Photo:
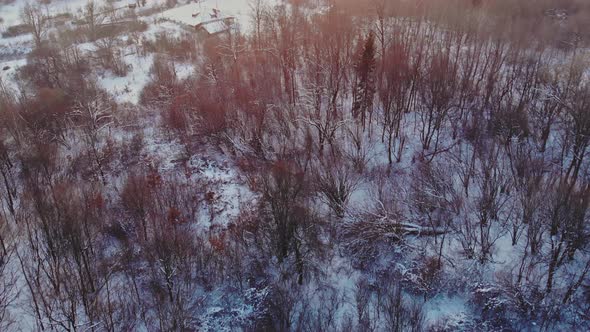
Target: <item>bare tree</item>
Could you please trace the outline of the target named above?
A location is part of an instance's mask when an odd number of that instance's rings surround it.
[[[267,9],[264,0],[250,0],[249,2],[250,14],[250,18],[253,24],[255,33],[255,44],[256,50],[261,50],[263,41],[262,40],[262,33],[264,17],[267,13]]]
[[[430,61],[427,74],[424,76],[421,84],[420,93],[422,104],[419,115],[420,127],[420,137],[423,149],[428,150],[432,148],[437,151],[442,127],[446,122],[450,111],[454,104],[453,104],[456,91],[456,65],[449,54],[439,53],[433,56]]]
[[[103,184],[106,185],[106,177],[104,169],[105,165],[105,157],[100,151],[102,132],[109,128],[113,123],[112,111],[113,109],[113,104],[108,98],[106,94],[96,88],[91,87],[87,91],[77,98],[74,108],[74,116],[76,116],[85,135],[87,145],[90,151],[91,158],[96,165],[99,174]]]
[[[97,39],[98,35],[98,29],[101,23],[105,20],[106,16],[102,13],[100,11],[94,0],[90,0],[84,7],[84,11],[83,13],[85,22],[88,26],[89,34],[89,38],[92,43]]]
[[[21,293],[18,287],[18,273],[16,264],[9,264],[16,259],[15,254],[16,248],[15,243],[16,237],[13,231],[14,228],[10,226],[0,213],[0,216],[0,299],[0,328],[7,330],[11,329],[16,322],[12,308],[15,308],[15,303]]]
[[[18,185],[14,172],[15,165],[10,155],[11,152],[6,145],[1,139],[0,142],[0,175],[2,176],[2,180],[3,184],[1,193],[3,198],[4,198],[2,206],[7,206],[10,213],[14,218],[16,210],[16,204],[18,197],[17,187]]]
[[[21,13],[21,17],[22,21],[30,27],[32,31],[34,43],[37,48],[41,47],[49,26],[49,21],[47,15],[43,13],[43,9],[38,5],[27,3],[23,8]]]
[[[379,100],[380,98],[383,117],[383,130],[382,141],[387,134],[388,158],[390,165],[393,161],[394,154],[397,154],[396,161],[401,161],[405,139],[401,124],[405,114],[409,112],[415,102],[416,96],[416,83],[414,73],[411,67],[410,56],[401,44],[396,44],[389,48],[386,52],[385,58],[382,62],[382,79],[379,90]],[[395,145],[398,142],[397,151],[395,151]]]
[[[355,171],[353,166],[348,164],[341,156],[336,155],[332,155],[328,157],[320,159],[317,174],[315,177],[316,188],[331,209],[338,218],[343,218],[346,210],[346,205],[351,195],[359,184],[361,180],[359,176]]]

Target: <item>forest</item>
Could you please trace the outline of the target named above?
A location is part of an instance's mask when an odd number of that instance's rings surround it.
[[[0,331],[590,331],[590,2],[584,0],[0,0]],[[199,21],[194,27],[177,23],[174,8],[199,8],[185,19],[223,21],[222,31],[208,34],[210,21]]]

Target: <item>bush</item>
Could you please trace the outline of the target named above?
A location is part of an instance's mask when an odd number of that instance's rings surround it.
[[[32,27],[26,24],[20,24],[18,25],[8,27],[6,31],[2,33],[2,37],[4,38],[8,38],[15,37],[21,35],[27,34],[32,32]]]

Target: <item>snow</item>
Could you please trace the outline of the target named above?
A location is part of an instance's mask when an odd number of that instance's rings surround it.
[[[19,90],[15,78],[17,69],[25,65],[26,65],[26,59],[16,59],[18,60],[5,61],[0,63],[0,77],[4,87],[10,90],[15,93]],[[2,70],[7,67],[9,68],[6,70]]]
[[[445,323],[447,328],[458,327],[455,325],[460,325],[467,320],[466,317],[469,317],[468,312],[467,304],[464,298],[459,296],[450,296],[442,294],[427,301],[424,307],[425,317],[425,322],[426,326],[431,326],[435,324]]]
[[[3,30],[11,26],[22,23],[20,17],[22,10],[27,3],[35,3],[32,1],[28,1],[16,0],[8,5],[0,5],[0,16],[3,20],[2,29]],[[50,16],[62,13],[73,13],[82,8],[87,4],[88,0],[54,0],[48,5],[43,5],[42,7],[45,12]]]
[[[77,48],[82,52],[88,52],[86,53],[95,52],[97,49],[97,47],[95,43],[93,42],[88,42],[84,43],[81,43],[76,45]]]
[[[149,55],[144,57],[133,54],[129,54],[123,58],[130,66],[130,70],[125,77],[119,77],[111,73],[107,73],[104,77],[99,77],[99,82],[103,88],[112,93],[118,103],[126,103],[138,104],[142,90],[150,78],[149,75],[149,71],[153,62],[153,55]]]
[[[21,9],[25,2],[14,1],[13,3],[5,5],[0,5],[0,17],[3,21],[1,26],[3,31],[8,27],[19,24],[20,20],[20,15]]]
[[[192,179],[206,184],[207,195],[213,195],[201,212],[196,227],[198,229],[207,230],[214,226],[225,228],[231,223],[235,221],[240,214],[243,205],[246,204],[250,206],[256,202],[256,198],[236,169],[222,156],[211,156],[211,158],[207,158],[200,155],[196,155],[191,157],[187,163],[187,168],[192,175]]]
[[[353,315],[356,309],[353,304],[358,281],[361,277],[361,273],[351,267],[348,260],[338,255],[335,255],[332,260],[331,265],[327,266],[325,270],[326,277],[324,281],[325,285],[333,287],[342,293],[344,301],[342,307],[338,310],[337,317],[338,321],[343,321],[346,316]],[[321,306],[322,302],[315,304]]]
[[[0,32],[11,26],[20,24],[21,20],[20,16],[23,8],[27,3],[35,3],[36,1],[15,0],[15,1],[9,4],[0,5],[0,18],[2,19],[2,23],[0,23]],[[52,0],[49,5],[41,5],[42,8],[48,16],[53,16],[64,13],[77,14],[81,12],[88,2],[90,0]],[[129,3],[135,3],[135,1],[115,0],[113,3],[114,8],[121,9],[127,9]],[[151,0],[147,2],[146,8],[151,8],[165,4],[166,0]],[[95,3],[99,6],[104,6],[107,2],[104,0],[95,0]]]
[[[183,147],[178,141],[170,140],[157,134],[157,128],[149,126],[144,127],[144,133],[146,142],[144,151],[145,159],[151,163],[151,166],[155,167],[160,172],[169,172],[174,170],[177,166],[177,160],[181,159],[183,154]]]
[[[250,16],[251,9],[250,6],[250,1],[246,0],[225,0],[221,1],[215,0],[205,0],[204,3],[210,4],[215,3],[221,11],[235,17],[240,29],[243,33],[247,33],[253,30],[253,28]],[[269,5],[277,4],[279,0],[268,0],[265,2]]]
[[[0,38],[0,58],[6,59],[9,58],[18,58],[23,57],[32,50],[33,43],[31,34],[25,34],[17,36],[8,38]]]
[[[143,34],[144,38],[151,40],[155,40],[158,35],[163,33],[175,37],[180,37],[184,31],[181,26],[173,22],[165,21],[155,23],[150,23],[147,30]]]
[[[250,15],[251,11],[249,0],[203,0],[196,4],[191,4],[174,8],[163,13],[161,17],[173,21],[192,26],[209,21],[211,18],[209,15],[213,8],[218,9],[222,17],[234,17],[240,29],[244,33],[249,33],[253,28]],[[269,0],[265,3],[270,6],[278,4],[280,0]],[[200,13],[195,17],[191,16],[196,13]]]
[[[214,228],[225,229],[235,222],[244,210],[255,205],[259,198],[249,187],[244,176],[229,157],[217,152],[209,151],[188,156],[182,143],[169,137],[160,136],[156,118],[144,128],[146,146],[142,154],[146,160],[153,161],[159,171],[168,174],[186,173],[190,183],[205,191],[207,198],[191,226],[198,233],[205,233]],[[479,280],[470,277],[476,275],[491,285],[497,285],[499,272],[511,270],[520,260],[520,256],[525,250],[523,241],[513,247],[510,235],[504,226],[491,229],[494,241],[492,261],[483,268],[476,261],[463,259],[463,249],[458,237],[449,236],[443,249],[444,271],[455,274],[456,284],[462,283],[461,287],[469,287]],[[249,0],[205,0],[200,3],[177,7],[149,18],[140,18],[149,22],[148,30],[142,34],[145,39],[155,39],[158,34],[165,33],[180,37],[186,31],[175,22],[191,25],[207,22],[204,26],[211,34],[220,31],[226,26],[222,21],[210,22],[209,14],[213,8],[219,8],[221,15],[234,16],[244,32],[251,31]],[[424,295],[425,327],[442,327],[446,330],[462,329],[474,316],[466,289],[454,289],[452,285],[444,285],[442,293]],[[150,79],[149,71],[153,61],[153,53],[145,56],[125,51],[124,61],[129,65],[129,73],[122,78],[108,71],[98,74],[98,83],[110,92],[118,103],[138,104],[142,90]],[[208,297],[203,315],[203,330],[231,330],[226,320],[231,316],[243,321],[256,309],[240,300],[239,296],[265,296],[267,290],[257,290],[253,288],[240,295],[224,289],[204,295]],[[307,286],[311,292],[330,286],[341,292],[345,302],[338,312],[339,321],[348,315],[355,315],[354,296],[359,280],[365,273],[351,267],[348,258],[335,255],[322,269],[322,279]],[[408,195],[412,173],[416,166],[413,157],[421,151],[419,140],[409,140],[404,149],[402,161],[389,167],[386,148],[380,141],[380,135],[363,137],[363,149],[367,149],[368,169],[379,171],[388,168],[392,170],[388,176],[400,179],[400,196]],[[6,88],[16,91],[18,87],[14,79],[18,69],[27,63],[23,56],[31,50],[32,40],[30,33],[20,36],[0,39],[0,56],[7,60],[0,63],[1,79]],[[378,184],[383,178],[374,179],[367,175],[351,195],[348,212],[360,215],[372,211],[376,202]],[[0,7],[0,15],[4,20],[4,27],[19,23],[19,12],[24,2],[17,1],[12,4]],[[54,12],[81,7],[88,0],[55,0],[47,9]],[[408,279],[419,277],[410,265],[400,262],[386,261],[383,268],[399,270],[403,276],[408,272]],[[174,63],[177,75],[180,80],[188,78],[195,73],[192,63]],[[405,117],[403,125],[408,136],[416,136],[417,117],[413,114]],[[76,45],[83,53],[95,52],[96,46],[92,42]],[[563,274],[578,271],[582,267],[573,265],[564,269]],[[480,293],[491,293],[494,288],[486,286],[476,290]],[[322,305],[321,298],[317,296],[312,299],[314,308]],[[227,296],[233,303],[230,309],[222,303]],[[478,191],[474,184],[470,191],[477,197]],[[443,137],[441,143],[454,143],[447,137]],[[422,240],[416,237],[414,244],[418,247]],[[429,246],[428,254],[437,254]],[[35,326],[32,320],[25,329]],[[400,205],[408,204],[408,200],[401,200]],[[465,212],[465,217],[472,217],[471,212]],[[169,20],[156,22],[159,17]],[[550,141],[548,151],[555,145]],[[417,301],[422,301],[422,297],[415,296]],[[115,3],[125,5],[126,0]],[[198,9],[200,15],[192,17]],[[555,287],[560,287],[557,278]],[[458,293],[448,293],[449,289]],[[456,187],[462,186],[457,182]]]
[[[217,11],[217,8],[212,6],[209,2],[204,3],[194,3],[173,8],[163,12],[160,17],[160,18],[193,27],[213,21],[229,18],[223,11]]]
[[[221,19],[212,22],[208,22],[202,25],[203,29],[205,29],[206,30],[208,34],[212,35],[225,31],[229,28],[227,24]]]
[[[122,77],[117,76],[110,72],[104,73],[102,77],[98,77],[99,84],[113,95],[118,103],[123,103],[138,104],[143,89],[150,79],[150,69],[153,63],[153,53],[146,56],[139,56],[136,54],[129,54],[124,57],[125,62],[130,65],[130,69],[126,76]],[[192,63],[176,63],[174,64],[178,80],[182,80],[187,78],[195,72]]]
[[[525,248],[523,248],[523,241],[519,241],[519,244],[515,246],[512,245],[512,241],[510,233],[505,233],[496,240],[494,244],[495,251],[493,255],[493,259],[496,264],[500,265],[505,265],[510,263],[519,261],[519,253],[524,252]]]
[[[175,63],[175,65],[176,75],[179,80],[183,80],[186,79],[195,73],[194,69],[193,64],[189,63]]]
[[[263,302],[269,292],[267,288],[259,289],[251,288],[244,291],[243,297],[235,295],[235,290],[231,289],[224,289],[207,294],[204,299],[207,305],[205,310],[198,318],[200,331],[206,331],[217,332],[242,330],[237,328],[246,324],[256,312],[258,305]]]

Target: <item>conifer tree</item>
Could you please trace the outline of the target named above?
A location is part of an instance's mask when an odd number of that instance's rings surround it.
[[[375,81],[376,59],[375,38],[373,32],[370,32],[362,48],[355,66],[356,77],[356,81],[353,98],[354,98],[352,111],[355,118],[360,117],[363,128],[365,127],[367,112],[372,112],[374,95],[376,91]]]

